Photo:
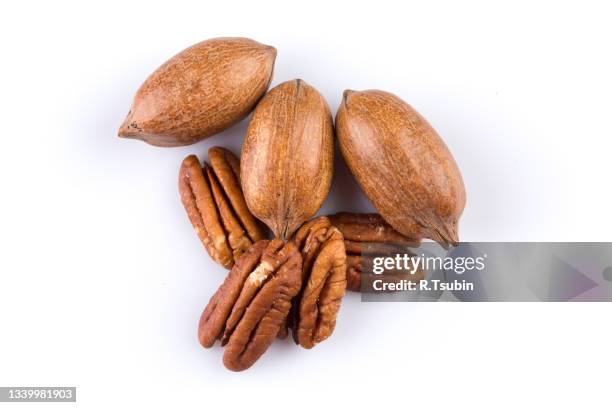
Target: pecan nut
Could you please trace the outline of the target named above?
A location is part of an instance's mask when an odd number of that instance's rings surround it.
[[[370,214],[350,213],[344,212],[329,216],[330,222],[343,233],[347,257],[347,288],[352,291],[368,291],[373,289],[372,283],[378,279],[388,282],[398,282],[402,280],[420,281],[424,275],[421,269],[411,273],[401,270],[386,270],[383,275],[374,274],[372,267],[374,258],[378,257],[393,256],[399,253],[407,253],[406,247],[413,247],[419,244],[420,238],[406,237],[395,230],[378,214],[374,213]]]
[[[220,147],[212,147],[209,151],[210,165],[205,162],[202,168],[196,156],[192,155],[185,158],[181,166],[179,174],[179,190],[182,202],[187,212],[189,218],[196,232],[210,256],[224,267],[230,269],[247,248],[264,237],[261,225],[253,216],[248,209],[240,186],[239,173],[239,160],[230,151]]]
[[[291,328],[295,342],[305,348],[310,349],[320,342],[328,338],[333,332],[336,324],[336,320],[347,285],[346,274],[346,254],[343,237],[340,231],[332,225],[327,217],[320,217],[306,223],[298,229],[292,240],[300,250],[303,258],[302,279],[302,289],[299,295],[294,299],[294,303],[288,324]]]
[[[354,91],[346,90],[337,112],[335,129],[339,147],[347,165],[364,193],[383,218],[399,232],[410,237],[416,236],[435,240],[445,248],[458,242],[458,222],[466,203],[465,187],[458,167],[447,146],[430,124],[415,109],[395,95],[378,90]]]
[[[198,337],[203,347],[210,348],[218,338],[225,349],[223,360],[225,366],[232,371],[242,371],[254,364],[274,340],[285,321],[290,309],[292,299],[300,291],[301,281],[302,258],[296,246],[292,242],[285,244],[278,238],[271,241],[261,240],[253,245],[239,258],[221,286],[210,300],[200,319]]]

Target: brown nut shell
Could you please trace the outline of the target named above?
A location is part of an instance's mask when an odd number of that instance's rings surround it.
[[[312,217],[321,206],[329,191],[332,176],[333,148],[333,128],[330,110],[322,96],[312,87],[299,79],[283,83],[272,89],[259,103],[250,122],[242,148],[241,159],[241,175],[243,191],[249,208],[254,215],[268,225],[277,237],[287,240],[299,226]]]
[[[212,147],[209,151],[210,166],[205,163],[203,168],[196,156],[191,155],[184,159],[179,172],[179,191],[183,205],[196,232],[211,258],[226,268],[231,268],[235,262],[250,245],[264,238],[261,226],[248,210],[240,187],[239,174],[239,159],[228,150],[218,147]]]
[[[220,339],[225,349],[223,360],[225,366],[232,371],[242,371],[252,366],[273,342],[284,323],[291,306],[291,300],[300,291],[302,258],[295,245],[275,239],[271,241],[263,240],[253,244],[236,263],[205,309],[200,320],[198,334],[199,340],[203,347],[210,348],[216,339]]]
[[[343,237],[339,230],[332,225],[327,217],[320,217],[306,223],[296,231],[293,241],[300,250],[303,258],[302,281],[302,289],[299,295],[295,298],[290,321],[295,342],[305,348],[310,349],[320,342],[326,339],[333,333],[336,323],[336,319],[344,296],[347,283],[346,276],[346,255]]]
[[[463,181],[457,165],[446,145],[427,121],[409,105],[393,94],[377,90],[346,91],[336,117],[336,130],[341,151],[349,167],[362,189],[385,220],[403,235],[416,238],[430,238],[445,246],[457,243],[459,218],[464,208],[466,199]]]
[[[188,145],[220,132],[246,117],[266,91],[271,80],[277,49],[246,38],[216,38],[201,42],[186,49],[173,57],[158,68],[141,86],[134,97],[131,108],[119,131],[119,137],[139,139],[153,145],[167,147]]]

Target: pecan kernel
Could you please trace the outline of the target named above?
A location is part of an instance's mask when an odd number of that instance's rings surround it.
[[[319,217],[303,225],[296,233],[293,238],[293,242],[300,248],[303,258],[302,279],[302,290],[295,300],[289,322],[295,342],[305,348],[311,348],[331,335],[335,327],[337,317],[346,288],[346,255],[343,236],[337,228],[333,227],[327,217]]]
[[[191,155],[184,159],[179,174],[179,190],[182,202],[187,212],[189,218],[196,232],[210,256],[217,262],[226,268],[231,268],[234,263],[251,244],[263,239],[263,233],[260,225],[248,210],[240,187],[239,174],[239,160],[229,151],[219,147],[214,147],[209,150],[210,165],[205,163],[202,168],[196,156]]]
[[[255,363],[275,339],[289,312],[292,298],[298,293],[301,285],[302,257],[293,243],[284,244],[281,240],[276,239],[271,241],[262,240],[252,245],[236,263],[203,312],[199,326],[199,341],[206,348],[213,346],[216,339],[221,339],[221,343],[225,348],[223,360],[226,367],[234,371],[245,370]]]
[[[378,275],[373,273],[371,269],[374,258],[379,257],[394,256],[399,253],[406,253],[406,247],[418,246],[420,238],[406,237],[395,230],[378,214],[340,213],[329,216],[330,222],[344,234],[347,259],[347,288],[352,291],[371,291],[374,280],[380,279],[386,282],[398,282],[402,280],[420,281],[424,275],[422,269],[413,274],[404,271],[386,270],[384,274]]]

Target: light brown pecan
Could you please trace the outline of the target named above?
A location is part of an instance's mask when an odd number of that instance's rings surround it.
[[[261,225],[253,216],[248,209],[240,186],[239,173],[239,159],[229,151],[220,147],[212,147],[209,151],[210,166],[205,162],[203,168],[195,155],[191,155],[185,158],[181,166],[179,176],[179,190],[182,202],[187,212],[189,218],[196,232],[210,256],[217,262],[226,268],[231,268],[235,262],[250,245],[264,238],[263,231]]]
[[[373,290],[372,284],[377,278],[387,282],[398,282],[402,280],[418,281],[424,277],[422,269],[412,273],[401,270],[385,270],[384,274],[379,275],[372,272],[373,258],[392,256],[399,254],[409,253],[405,247],[413,247],[419,245],[420,239],[407,237],[394,230],[380,215],[375,213],[369,214],[341,212],[329,217],[332,224],[341,231],[344,236],[347,258],[347,288],[352,291],[364,291]]]
[[[323,97],[317,90],[300,79],[282,83],[268,92],[257,105],[250,122],[242,145],[241,162],[242,185],[247,203],[253,214],[270,228],[276,237],[287,241],[301,225],[316,214],[328,194],[331,183],[333,168],[334,137],[333,122],[329,107]]]
[[[265,93],[271,81],[277,49],[246,38],[214,38],[196,44],[184,50],[167,61],[148,77],[138,90],[134,98],[129,112],[119,131],[119,137],[139,139],[153,145],[167,147],[189,145],[220,132],[246,117]]]
[[[339,147],[347,165],[366,196],[385,220],[399,232],[407,236],[429,238],[438,242],[445,248],[458,243],[458,222],[466,203],[465,187],[458,167],[447,146],[430,124],[415,109],[395,95],[379,90],[354,91],[346,90],[337,112],[335,123],[335,130]]]
[[[309,349],[330,336],[335,328],[336,320],[346,288],[346,255],[343,237],[339,230],[332,225],[327,217],[320,217],[306,223],[298,229],[293,238],[293,242],[297,245],[301,252],[303,258],[302,279],[302,289],[299,295],[294,299],[292,311],[288,323],[291,328],[295,342],[305,348]]]
[[[223,361],[225,366],[232,371],[242,371],[254,364],[274,340],[285,321],[291,306],[291,300],[299,293],[301,281],[302,258],[296,246],[290,242],[285,244],[280,239],[262,240],[253,245],[239,258],[222,285],[210,300],[201,317],[199,325],[199,340],[203,347],[210,348],[218,338],[225,347]]]

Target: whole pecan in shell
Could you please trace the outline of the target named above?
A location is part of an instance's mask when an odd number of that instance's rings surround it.
[[[320,217],[306,223],[296,231],[293,241],[300,250],[303,258],[302,279],[302,288],[300,294],[294,299],[294,303],[289,320],[295,342],[308,349],[329,337],[335,328],[336,320],[346,288],[346,255],[343,237],[339,230],[332,225],[327,217]]]
[[[270,227],[276,237],[286,240],[291,237],[296,229],[315,214],[321,206],[329,191],[333,169],[333,123],[329,108],[319,91],[298,79],[280,84],[265,95],[255,109],[242,146],[241,161],[242,186],[247,203],[252,213]]]
[[[267,349],[274,340],[285,321],[291,306],[291,300],[300,291],[301,279],[302,258],[296,246],[290,242],[285,244],[279,238],[271,241],[262,240],[252,245],[236,263],[221,286],[210,300],[200,319],[198,336],[202,347],[210,348],[218,338],[225,347],[223,361],[225,366],[232,371],[242,371],[252,366]]]
[[[182,203],[195,230],[210,256],[217,262],[226,268],[231,268],[234,263],[251,244],[265,238],[261,226],[249,211],[240,187],[239,174],[239,159],[228,150],[218,147],[211,147],[209,151],[210,166],[205,163],[203,168],[195,155],[191,155],[184,159],[179,172],[179,190]]]
[[[271,80],[277,49],[246,38],[215,38],[195,44],[171,58],[150,75],[137,91],[130,110],[119,130],[119,137],[139,139],[156,146],[178,146],[191,144],[222,131],[245,117],[255,106],[267,89]]]
[[[405,271],[391,270],[385,270],[384,274],[379,275],[372,272],[373,259],[377,257],[392,257],[398,254],[407,253],[406,247],[413,247],[418,245],[420,238],[412,238],[404,236],[395,230],[378,214],[374,213],[370,214],[341,212],[334,215],[328,216],[331,223],[343,234],[347,257],[347,288],[352,291],[372,290],[372,283],[379,278],[385,282],[398,282],[402,280],[410,280],[417,281],[423,278],[423,271],[419,270],[412,274]]]
[[[409,105],[393,94],[376,90],[361,91],[346,91],[336,117],[336,130],[341,152],[349,167],[364,192],[385,220],[399,232],[409,237],[433,239],[445,247],[458,241],[458,222],[465,206],[466,198],[464,186],[460,172],[454,159],[446,145],[427,121]]]

